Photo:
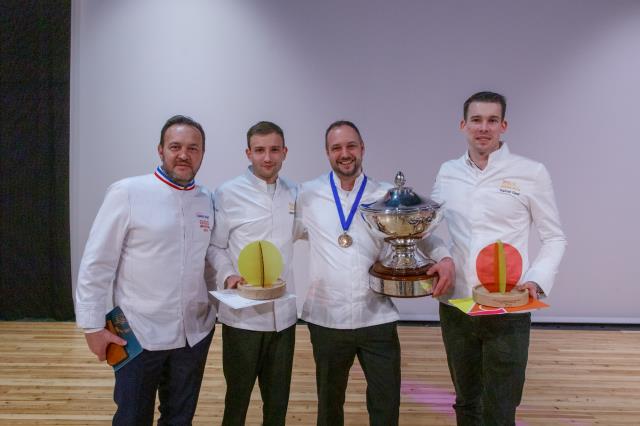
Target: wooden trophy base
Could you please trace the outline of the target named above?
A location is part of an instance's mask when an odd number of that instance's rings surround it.
[[[473,300],[479,304],[492,307],[516,307],[526,305],[529,300],[529,293],[527,289],[517,290],[514,288],[509,292],[504,293],[496,292],[489,292],[484,286],[480,285],[473,288]]]
[[[238,294],[245,298],[255,300],[269,300],[281,297],[285,292],[286,286],[285,282],[279,279],[269,287],[261,287],[245,284],[238,285]]]

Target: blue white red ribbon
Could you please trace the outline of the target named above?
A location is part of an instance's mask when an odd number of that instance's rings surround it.
[[[181,185],[172,180],[166,172],[159,166],[158,166],[154,174],[157,178],[169,186],[175,189],[187,191],[195,189],[195,182],[193,179],[185,185]]]

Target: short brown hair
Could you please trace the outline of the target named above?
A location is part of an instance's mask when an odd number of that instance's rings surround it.
[[[483,91],[474,94],[465,101],[463,108],[463,119],[466,120],[469,106],[472,102],[492,103],[496,103],[500,104],[502,109],[501,116],[502,120],[504,120],[506,112],[506,99],[503,95],[493,92],[487,91]]]
[[[285,140],[283,130],[276,124],[272,122],[266,121],[260,121],[251,127],[247,132],[247,146],[250,150],[250,138],[256,134],[261,135],[265,135],[273,133],[278,134],[282,139],[284,148]]]
[[[362,142],[362,138],[358,128],[357,127],[353,122],[346,120],[339,120],[330,124],[325,133],[325,147],[327,147],[328,139],[328,135],[330,131],[336,128],[343,126],[347,126],[353,129],[357,134],[360,139]]]
[[[205,133],[201,125],[190,117],[181,115],[175,115],[167,120],[162,128],[161,133],[160,141],[159,145],[164,147],[164,136],[168,128],[174,125],[181,124],[190,126],[198,130],[202,136],[203,150],[204,152],[205,144]]]

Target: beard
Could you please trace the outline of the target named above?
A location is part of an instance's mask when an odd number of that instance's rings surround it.
[[[195,178],[195,172],[192,166],[184,164],[180,164],[179,166],[186,166],[192,168],[188,173],[184,173],[180,174],[176,173],[175,170],[176,165],[169,171],[165,165],[162,167],[165,172],[169,176],[171,180],[182,185],[185,185],[190,182]]]
[[[190,182],[194,179],[195,175],[192,173],[186,175],[186,179],[184,176],[180,176],[175,173],[171,172],[173,173],[169,173],[170,178],[174,181],[181,184],[186,184]]]
[[[345,166],[341,166],[338,162],[332,164],[332,168],[335,174],[341,177],[349,178],[360,174],[362,161],[357,159],[353,159],[355,160],[350,164],[348,169],[345,169]]]

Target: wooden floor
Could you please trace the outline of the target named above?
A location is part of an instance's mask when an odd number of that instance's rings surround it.
[[[640,425],[640,331],[582,330],[532,330],[531,347],[524,398],[518,412],[518,425]],[[109,367],[96,361],[85,346],[83,335],[70,323],[0,322],[0,425],[109,425],[114,408],[112,397],[113,375]],[[445,360],[438,327],[400,326],[402,350],[402,396],[400,425],[454,425],[455,420],[451,405],[454,398]],[[295,361],[287,425],[315,425],[316,402],[313,360],[306,326],[298,326]],[[220,333],[216,332],[207,365],[195,423],[201,425],[220,424],[225,388],[221,368]],[[365,403],[365,383],[363,374],[357,363],[352,370],[345,408],[345,423],[349,425],[368,425]],[[256,386],[246,424],[259,425],[261,420],[261,403]]]

